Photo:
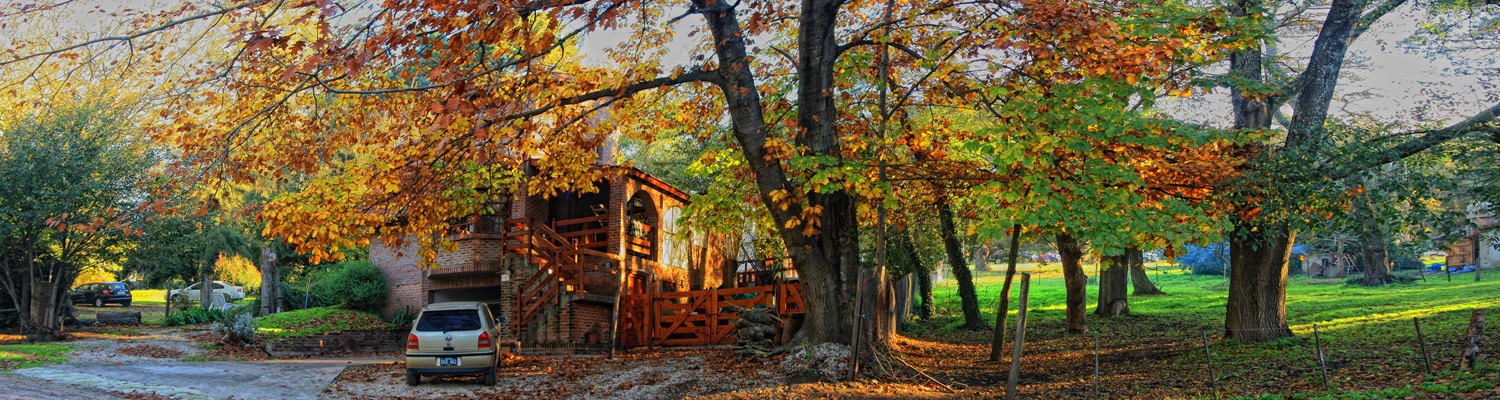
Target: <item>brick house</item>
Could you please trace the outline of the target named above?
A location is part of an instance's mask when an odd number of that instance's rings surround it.
[[[615,170],[614,178],[597,182],[593,193],[567,192],[549,198],[538,196],[497,196],[486,204],[486,211],[457,220],[448,239],[455,242],[455,250],[440,253],[433,268],[420,267],[415,256],[415,248],[396,249],[374,239],[370,247],[370,260],[382,271],[391,292],[384,314],[389,315],[406,307],[416,309],[435,301],[480,301],[489,303],[497,316],[503,316],[504,339],[517,339],[525,346],[564,346],[596,340],[607,341],[617,294],[623,295],[647,293],[653,285],[662,292],[716,288],[721,284],[723,268],[733,268],[733,259],[721,254],[714,242],[724,239],[693,233],[676,225],[683,207],[689,204],[689,195],[635,168],[603,166]]]

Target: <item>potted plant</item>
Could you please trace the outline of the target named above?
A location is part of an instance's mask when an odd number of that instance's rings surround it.
[[[586,332],[584,336],[586,344],[595,344],[599,343],[600,335],[600,330],[598,325],[596,325]]]

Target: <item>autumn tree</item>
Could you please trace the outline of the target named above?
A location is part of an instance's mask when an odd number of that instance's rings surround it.
[[[1344,162],[1324,151],[1329,138],[1326,124],[1350,44],[1361,39],[1371,26],[1407,2],[1400,0],[1380,1],[1334,0],[1314,24],[1319,28],[1309,56],[1304,60],[1277,60],[1273,51],[1276,42],[1269,32],[1231,55],[1228,79],[1233,109],[1233,130],[1244,132],[1271,132],[1275,120],[1286,130],[1274,140],[1238,146],[1237,155],[1252,160],[1241,168],[1243,178],[1232,186],[1239,189],[1230,235],[1231,281],[1225,323],[1226,337],[1252,341],[1265,341],[1293,335],[1286,325],[1285,300],[1290,247],[1295,238],[1297,221],[1306,215],[1294,196],[1303,188],[1346,179],[1368,169],[1415,155],[1442,143],[1468,135],[1494,131],[1493,121],[1500,110],[1500,104],[1491,106],[1462,121],[1385,143],[1369,143],[1381,149],[1380,154]],[[1249,26],[1264,29],[1286,22],[1276,4],[1253,0],[1236,0],[1231,7],[1233,16]],[[1282,70],[1280,66],[1291,62],[1303,66],[1296,72]],[[1283,105],[1290,105],[1291,116],[1281,114]],[[1304,15],[1299,11],[1289,15]]]

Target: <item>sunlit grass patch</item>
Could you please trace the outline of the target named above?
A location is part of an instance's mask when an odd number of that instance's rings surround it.
[[[10,370],[34,367],[42,365],[59,363],[66,361],[72,349],[70,345],[63,343],[42,343],[38,344],[8,344],[0,345],[0,370]]]

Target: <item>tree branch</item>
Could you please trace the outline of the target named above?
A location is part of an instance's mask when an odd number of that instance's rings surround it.
[[[102,37],[48,51],[29,54],[0,62],[0,66],[12,64],[38,57],[55,55],[102,42],[129,41],[148,35],[163,31],[186,23],[201,19],[220,15],[266,3],[269,0],[255,0],[231,7],[223,8],[210,12],[194,15],[171,21],[146,30],[127,35]]]
[[[626,97],[642,91],[694,82],[703,82],[718,83],[718,71],[699,69],[673,76],[659,77],[649,81],[638,82],[619,87],[603,89],[576,96],[562,98],[549,105],[495,119],[484,120],[477,129],[482,129],[490,127],[498,123],[540,115],[562,106],[571,105],[608,98]]]
[[[1500,144],[1500,126],[1495,125],[1495,121],[1500,115],[1500,102],[1488,108],[1463,121],[1412,139],[1380,153],[1371,158],[1350,163],[1328,175],[1335,180],[1344,178],[1369,168],[1401,160],[1448,141],[1470,133],[1489,133]]]

